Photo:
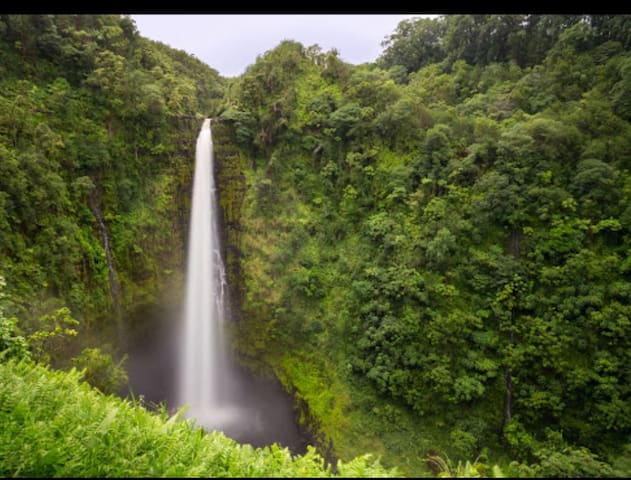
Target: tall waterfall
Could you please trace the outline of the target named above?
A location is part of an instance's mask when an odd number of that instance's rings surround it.
[[[225,315],[224,298],[226,287],[224,267],[220,253],[218,211],[213,170],[213,148],[210,119],[204,119],[197,141],[190,224],[185,306],[180,343],[178,401],[179,405],[188,404],[187,416],[196,419],[198,424],[210,428],[218,427],[223,421],[221,417],[225,415],[227,386],[226,359],[223,323]]]
[[[276,442],[294,447],[299,454],[306,451],[305,437],[294,421],[291,402],[280,386],[275,391],[270,383],[253,378],[236,365],[229,355],[224,334],[224,323],[226,319],[225,298],[227,294],[225,271],[220,252],[218,212],[213,166],[213,148],[210,118],[203,122],[197,141],[190,223],[185,303],[178,344],[178,371],[176,389],[178,406],[189,405],[185,415],[207,430],[219,430],[240,442],[261,446]]]

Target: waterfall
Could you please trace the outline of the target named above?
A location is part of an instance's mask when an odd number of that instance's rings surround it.
[[[225,315],[224,302],[226,286],[225,271],[220,252],[218,210],[213,170],[213,149],[210,119],[204,119],[197,141],[190,222],[186,287],[186,301],[180,343],[178,401],[179,405],[188,404],[187,416],[196,419],[198,424],[208,428],[218,427],[230,406],[226,397],[229,379],[226,370],[226,358],[223,323]]]
[[[88,203],[89,207],[97,221],[102,234],[103,246],[105,251],[108,270],[108,275],[115,316],[116,317],[119,340],[123,343],[123,332],[121,311],[120,304],[120,290],[117,278],[110,241],[107,227],[104,221],[100,208],[96,199],[96,190],[93,189],[90,193],[88,199]]]
[[[175,384],[175,399],[178,407],[188,406],[185,415],[198,426],[208,430],[218,430],[240,442],[260,446],[269,445],[274,442],[288,446],[296,453],[306,453],[307,438],[295,422],[292,402],[279,384],[262,379],[257,379],[234,362],[227,347],[224,326],[227,316],[227,286],[219,239],[219,210],[214,174],[214,156],[210,118],[203,121],[197,140],[190,220],[185,302],[177,340],[177,380]]]

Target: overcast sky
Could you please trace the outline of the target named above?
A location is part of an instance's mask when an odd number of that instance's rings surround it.
[[[248,66],[256,61],[256,57],[275,47],[284,39],[295,40],[306,46],[317,44],[325,51],[335,48],[339,51],[341,59],[352,64],[359,64],[376,60],[382,51],[381,43],[387,35],[392,34],[401,20],[422,15],[410,15],[368,14],[359,15],[283,14],[231,15],[227,14],[195,15],[152,14],[148,15],[131,15],[141,35],[188,52],[218,71],[222,76],[229,77],[241,75]]]

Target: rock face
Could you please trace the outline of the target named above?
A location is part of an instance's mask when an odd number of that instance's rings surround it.
[[[241,272],[240,261],[242,255],[241,242],[242,224],[241,226],[242,207],[247,188],[242,155],[239,150],[234,144],[232,132],[228,125],[220,119],[213,119],[212,125],[215,160],[215,170],[217,190],[221,213],[220,223],[222,227],[221,237],[222,249],[222,255],[225,260],[226,274],[227,274],[230,294],[230,313],[234,321],[239,321],[240,313],[244,291]]]

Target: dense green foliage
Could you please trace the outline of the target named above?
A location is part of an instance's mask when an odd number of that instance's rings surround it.
[[[292,456],[287,449],[276,446],[254,449],[249,445],[241,445],[217,432],[208,434],[178,414],[168,417],[165,409],[159,413],[150,413],[137,403],[97,393],[79,379],[78,371],[62,372],[49,370],[32,362],[0,362],[0,425],[0,474],[4,477],[58,477],[63,478],[128,477],[329,477],[333,476],[331,468],[312,448],[303,456]],[[336,464],[338,475],[345,477],[393,476],[397,472],[384,470],[379,464],[367,456]]]
[[[224,120],[232,126],[233,140],[241,146],[248,188],[242,212],[240,242],[242,279],[233,279],[243,293],[243,316],[233,338],[245,358],[263,358],[307,406],[324,438],[341,458],[366,450],[382,452],[384,459],[415,475],[424,470],[424,461],[434,448],[460,460],[484,454],[524,463],[521,473],[557,474],[551,464],[560,462],[569,474],[593,475],[595,471],[572,468],[594,453],[606,462],[594,468],[606,476],[631,440],[631,134],[629,17],[461,16],[404,22],[389,39],[379,65],[349,66],[334,54],[287,41],[260,57],[231,88]]]
[[[564,31],[580,23],[591,25],[595,42],[617,41],[623,49],[631,48],[631,18],[627,16],[609,16],[516,14],[512,15],[454,15],[429,19],[411,19],[400,22],[395,32],[387,37],[382,44],[386,49],[378,62],[381,67],[387,69],[397,66],[397,75],[414,72],[427,65],[443,61],[450,65],[459,60],[463,60],[469,64],[484,65],[501,62],[514,62],[521,68],[535,66],[543,61],[551,47],[557,42]]]
[[[194,141],[202,117],[223,112],[215,130],[227,268],[235,302],[233,341],[242,362],[273,371],[293,393],[324,454],[346,461],[370,451],[408,475],[617,476],[631,472],[631,16],[463,15],[405,21],[384,41],[385,50],[376,63],[354,67],[339,60],[337,53],[287,40],[258,58],[241,77],[229,82],[191,56],[140,37],[129,17],[110,15],[0,15],[0,416],[0,468],[5,476],[332,475],[315,451],[293,460],[285,449],[240,447],[218,434],[206,435],[177,417],[153,416],[132,403],[104,396],[79,381],[80,375],[101,393],[112,393],[125,381],[124,358],[115,359],[123,335],[151,307],[177,302],[181,288]],[[361,458],[337,465],[342,476],[393,474]],[[33,362],[82,371],[54,372]]]
[[[218,107],[224,82],[215,71],[185,53],[141,37],[128,17],[83,15],[1,15],[0,20],[0,254],[0,274],[6,279],[6,314],[20,318],[22,331],[33,332],[39,328],[38,319],[66,306],[80,322],[81,344],[103,342],[103,332],[132,317],[135,311],[166,300],[179,291],[187,223],[186,212],[197,117],[206,116]],[[85,333],[91,326],[96,337],[90,340]]]

